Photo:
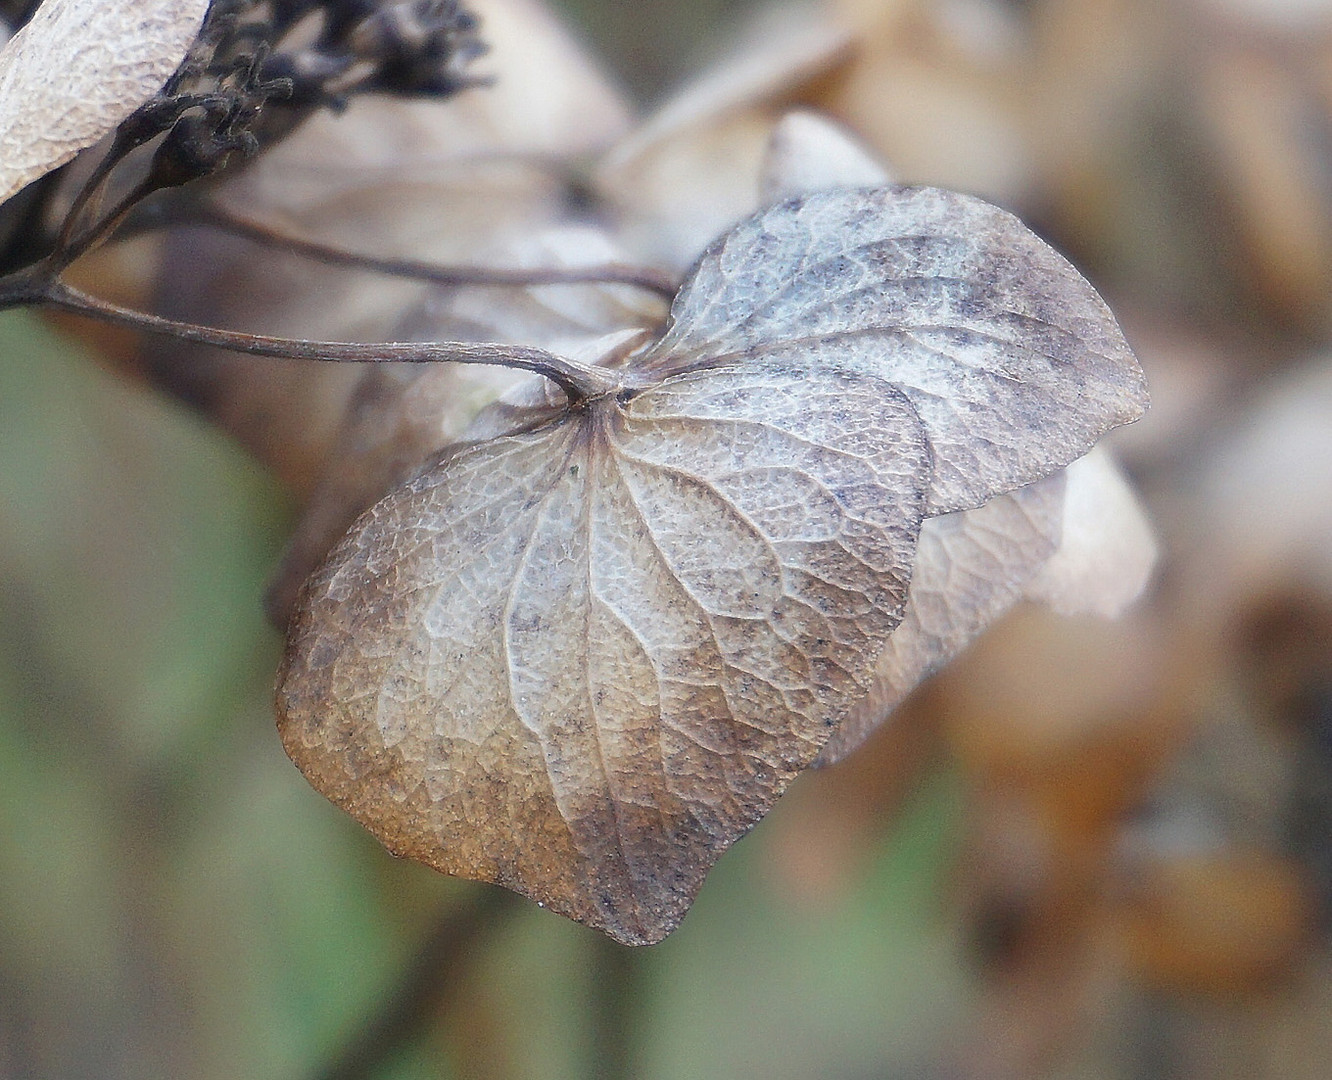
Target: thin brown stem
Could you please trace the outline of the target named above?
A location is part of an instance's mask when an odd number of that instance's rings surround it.
[[[70,225],[73,215],[67,221],[54,253],[52,264],[54,271],[62,270],[107,241],[124,220],[143,199],[157,189],[145,180],[131,190],[105,217],[95,223],[81,236],[75,239]],[[94,205],[94,214],[100,204],[103,191],[98,191]],[[103,179],[103,187],[110,174]]]
[[[671,275],[658,269],[619,263],[611,263],[581,267],[518,268],[496,268],[477,266],[446,266],[412,259],[386,258],[349,252],[337,247],[292,235],[240,217],[215,206],[197,208],[189,222],[208,226],[255,243],[284,250],[324,264],[355,268],[447,286],[530,286],[584,284],[621,284],[652,292],[671,300],[679,284]]]
[[[100,167],[79,191],[64,218],[55,243],[54,251],[59,254],[72,249],[78,225],[84,215],[85,210],[91,205],[95,213],[110,176],[111,169]]]
[[[113,171],[123,158],[123,154],[117,152],[117,147],[113,146],[101,159],[75,196],[63,220],[54,250],[59,255],[73,249],[78,225],[85,215],[85,211],[92,207],[91,214],[95,216]]]
[[[431,363],[450,362],[502,366],[535,372],[557,383],[574,404],[613,392],[622,385],[614,373],[603,368],[584,365],[530,346],[464,342],[359,343],[299,340],[237,332],[171,320],[111,304],[57,281],[49,284],[33,301],[102,321],[186,341],[254,355],[325,362],[383,363]]]
[[[498,887],[482,887],[447,907],[431,933],[424,939],[401,972],[396,985],[386,991],[358,1028],[327,1062],[313,1073],[314,1080],[368,1080],[398,1053],[420,1038],[432,1021],[455,1004],[478,957],[490,940],[524,906],[518,896]]]
[[[198,95],[185,95],[168,101],[161,97],[144,105],[118,129],[111,144],[75,196],[61,226],[54,250],[62,266],[66,266],[109,236],[119,224],[133,204],[141,199],[153,189],[136,188],[131,200],[124,201],[113,214],[99,222],[95,221],[112,174],[134,151],[168,128],[186,110],[202,103],[204,99]],[[76,240],[78,225],[86,216],[95,219],[86,236]],[[146,115],[163,116],[162,122],[145,126],[134,121]],[[164,112],[163,106],[169,106],[171,113]]]

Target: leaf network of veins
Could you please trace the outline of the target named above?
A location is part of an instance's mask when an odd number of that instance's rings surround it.
[[[762,529],[738,506],[720,492],[708,479],[688,470],[632,454],[615,436],[610,414],[603,412],[595,420],[605,444],[614,447],[613,457],[618,469],[621,458],[631,459],[648,469],[660,472],[672,472],[688,482],[704,489],[736,520],[767,548],[775,566],[780,567],[785,580],[788,569]],[[696,596],[685,581],[678,577],[668,556],[664,553],[656,539],[650,515],[645,512],[627,479],[624,485],[635,512],[644,527],[647,536],[662,565],[697,610],[708,627],[713,644],[722,663],[727,669],[761,682],[782,696],[793,711],[801,711],[790,703],[785,690],[758,673],[741,667],[730,660],[717,632],[714,620],[706,605]],[[548,467],[548,480],[524,505],[524,510],[534,510],[539,523],[543,509],[569,465],[571,459],[584,443],[597,443],[595,436],[589,429],[588,418],[573,420],[582,430],[567,433],[567,443],[558,466]],[[538,530],[535,524],[518,559],[518,566],[509,585],[504,622],[507,637],[508,616],[512,611],[521,574]],[[733,427],[744,426],[766,426],[753,421],[738,417],[722,420],[673,417],[674,421],[680,423],[725,424]],[[509,491],[470,509],[460,518],[453,519],[450,524],[456,527],[503,500]],[[783,437],[808,445],[824,454],[852,457],[860,456],[813,443],[783,429]],[[619,612],[597,592],[597,599],[635,639],[639,637]],[[826,622],[826,617],[815,607],[784,588],[783,593],[789,600],[806,608],[821,622]],[[430,600],[425,603],[428,608],[453,580],[451,577],[433,583]],[[724,683],[716,687],[726,699],[736,720],[749,726],[756,727],[735,713],[732,701]],[[840,586],[806,569],[802,571],[829,588],[846,591]],[[594,497],[584,499],[584,518],[591,539],[590,513]],[[876,570],[856,553],[843,546],[842,550],[872,571]],[[840,505],[842,501],[817,478],[809,477]],[[825,660],[843,671],[850,677],[852,673],[830,655]],[[561,422],[557,420],[543,425],[551,428],[549,434],[554,435]],[[758,623],[766,621],[760,616],[738,616]],[[527,443],[522,449],[540,451],[540,446]],[[793,643],[775,627],[773,631],[789,643]],[[589,599],[595,593],[589,581]],[[651,654],[643,649],[644,654],[650,658]],[[591,574],[590,559],[587,572]],[[484,548],[477,552],[478,556],[484,552]],[[703,749],[716,752],[704,745]],[[516,696],[511,686],[511,696]],[[590,632],[584,639],[590,640]]]
[[[676,354],[667,354],[644,370],[655,373],[656,378],[643,378],[641,382],[626,381],[627,388],[638,391],[657,385],[663,374],[677,375],[738,365],[766,352],[821,345],[862,336],[885,335],[904,337],[920,348],[952,362],[966,365],[981,373],[1014,383],[1022,383],[1022,378],[1009,372],[971,365],[962,356],[924,343],[913,335],[918,332],[939,332],[965,335],[1042,358],[1054,364],[1064,364],[1065,359],[977,327],[963,327],[946,323],[861,324],[855,327],[781,339],[683,361]],[[1008,316],[1044,327],[1076,342],[1081,341],[1070,331],[1025,313],[1005,310],[995,316]],[[919,387],[912,387],[912,391],[935,397],[939,396]],[[1098,358],[1109,360],[1097,352]]]

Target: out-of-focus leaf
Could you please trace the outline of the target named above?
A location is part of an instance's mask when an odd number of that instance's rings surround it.
[[[1313,34],[1325,31],[1332,22],[1332,6],[1325,0],[1208,0],[1199,7],[1208,15],[1226,17],[1249,23],[1256,27],[1285,32],[1304,32]]]
[[[1253,851],[1177,857],[1141,867],[1131,895],[1127,897],[1120,918],[1129,960],[1143,978],[1154,986],[1228,997],[1269,987],[1288,977],[1301,955],[1311,950],[1314,915],[1307,881],[1289,857]]]
[[[774,203],[791,196],[837,187],[866,187],[887,185],[892,179],[888,172],[866,148],[836,123],[812,111],[796,110],[785,115],[772,130],[760,178],[760,196],[763,203]]]
[[[855,48],[847,68],[819,87],[814,101],[866,137],[904,179],[975,191],[1010,206],[1023,204],[1037,172],[1022,107],[1036,57],[1027,36],[1027,25],[1039,19],[1000,3],[921,3],[911,0],[832,0],[833,10],[852,31]]]
[[[931,518],[922,526],[907,607],[902,624],[890,639],[876,666],[869,695],[856,704],[823,749],[818,764],[832,765],[857,748],[922,680],[953,657],[1021,597],[1024,583],[1055,552],[1059,539],[1065,489],[1064,472],[991,500],[979,508]]]
[[[1060,615],[1094,614],[1109,618],[1118,617],[1142,592],[1157,558],[1157,547],[1152,530],[1129,484],[1107,450],[1098,447],[1068,466],[1062,525],[1058,549],[1026,586],[1025,597],[1045,603]]]
[[[1195,471],[1189,490],[1188,532],[1177,540],[1193,554],[1187,572],[1196,583],[1192,591],[1198,603],[1224,625],[1240,606],[1269,594],[1294,591],[1332,597],[1332,423],[1332,360],[1325,356],[1298,367],[1266,389]]]
[[[749,219],[708,249],[677,297],[666,334],[616,374],[619,390],[556,411],[538,408],[520,430],[459,449],[367,511],[310,581],[293,620],[279,690],[279,722],[287,750],[318,789],[359,818],[392,850],[454,873],[497,881],[633,944],[659,940],[679,922],[715,859],[763,815],[869,685],[872,669],[902,615],[918,531],[924,516],[975,505],[1064,467],[1106,429],[1135,418],[1144,406],[1140,372],[1103,304],[1070,266],[1005,213],[969,198],[925,189],[846,189],[796,198]]]
[[[31,20],[0,49],[0,201],[8,198],[30,182],[66,162],[110,132],[157,91],[185,57],[202,24],[210,0],[139,0],[134,4],[107,3],[96,0],[45,0]]]
[[[682,87],[658,111],[610,154],[606,166],[613,169],[676,135],[695,129],[730,113],[746,110],[758,102],[776,98],[811,77],[826,72],[837,60],[846,58],[851,42],[847,29],[816,7],[791,5],[783,9],[768,9],[757,22],[748,27],[724,59]]]
[[[1308,70],[1273,51],[1263,39],[1238,36],[1203,53],[1194,84],[1200,134],[1206,139],[1235,218],[1240,244],[1237,261],[1247,284],[1278,315],[1324,334],[1329,324],[1327,295],[1332,287],[1332,208],[1327,197],[1327,158],[1307,139],[1308,124],[1327,122],[1328,97],[1318,89],[1319,69]]]
[[[768,146],[772,125],[800,89],[833,70],[849,56],[851,40],[846,30],[817,10],[799,6],[768,13],[744,33],[726,59],[684,86],[634,132],[612,148],[599,165],[594,178],[607,200],[621,211],[630,244],[671,268],[686,269],[710,240],[756,207],[755,180]]]

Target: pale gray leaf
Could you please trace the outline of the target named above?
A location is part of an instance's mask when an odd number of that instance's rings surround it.
[[[447,871],[504,884],[630,943],[657,941],[679,922],[715,858],[764,814],[800,768],[847,751],[919,681],[1013,602],[1061,539],[1062,467],[1146,406],[1140,371],[1102,302],[1070,266],[1011,217],[979,201],[934,190],[900,188],[809,193],[743,222],[709,249],[673,304],[671,325],[656,345],[613,365],[619,391],[569,403],[529,384],[474,425],[489,440],[456,449],[367,512],[309,582],[294,619],[278,698],[287,750],[317,788],[361,819],[390,849]]]
[[[1035,481],[1082,455],[1110,428],[1139,418],[1147,405],[1143,375],[1105,303],[1071,265],[1010,214],[974,198],[931,188],[897,188],[825,191],[787,201],[743,222],[708,249],[675,300],[669,331],[642,361],[643,369],[661,374],[725,364],[795,362],[852,369],[885,378],[903,391],[925,425],[936,459],[928,510],[936,514],[978,506],[991,497]]]
[[[1108,450],[1099,446],[1065,469],[1067,481],[1062,530],[1058,549],[1026,586],[1026,598],[1041,602],[1063,615],[1092,614],[1107,618],[1117,617],[1143,592],[1156,561],[1157,547],[1153,531],[1130,485]]]

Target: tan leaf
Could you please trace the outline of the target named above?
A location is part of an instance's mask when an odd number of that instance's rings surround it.
[[[812,102],[850,124],[886,158],[900,177],[964,188],[1017,206],[1029,203],[1041,177],[1023,105],[1034,96],[1032,86],[1047,87],[1044,59],[1029,27],[1050,20],[1045,11],[1029,19],[1004,4],[950,0],[832,0],[837,16],[853,30],[856,46],[853,59],[844,74],[819,86]],[[1127,62],[1118,52],[1092,58],[1107,67]],[[1101,10],[1106,4],[1052,4],[1053,9]],[[1048,127],[1058,121],[1059,99],[1049,106]]]
[[[157,91],[185,57],[202,24],[210,0],[139,0],[131,5],[100,0],[45,0],[30,21],[0,51],[0,200],[7,199],[29,183],[67,161],[108,134]]]
[[[772,126],[795,94],[845,61],[852,45],[848,32],[815,6],[784,6],[766,10],[742,32],[727,58],[685,85],[603,159],[595,173],[597,186],[611,204],[621,208],[633,247],[663,265],[686,270],[710,239],[756,208],[755,179],[769,143]]]
[[[630,943],[656,942],[678,924],[715,857],[764,814],[792,777],[814,757],[838,713],[865,689],[866,670],[900,617],[930,465],[921,427],[905,399],[880,379],[852,373],[761,370],[683,374],[622,404],[604,397],[555,424],[466,448],[382,502],[363,518],[314,579],[293,625],[280,691],[280,728],[289,753],[319,790],[362,820],[391,849],[447,871],[502,883]]]
[[[1096,295],[1060,258],[994,207],[940,192],[895,189],[829,191],[786,202],[743,223],[708,250],[678,296],[665,337],[616,373],[622,389],[557,412],[506,407],[526,427],[457,449],[365,513],[308,584],[293,620],[279,690],[279,723],[288,751],[317,789],[355,815],[389,847],[442,869],[504,884],[630,943],[658,941],[679,922],[715,858],[759,819],[872,683],[873,669],[902,615],[921,518],[933,509],[968,506],[1059,470],[1084,442],[1141,411],[1141,374]],[[1036,292],[1025,298],[1014,282],[1024,274]]]

